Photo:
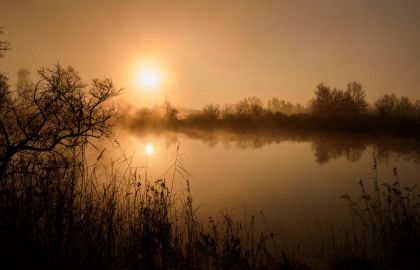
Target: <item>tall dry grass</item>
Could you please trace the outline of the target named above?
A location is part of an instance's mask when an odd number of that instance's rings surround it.
[[[94,165],[87,165],[84,149],[75,149],[66,157],[24,154],[13,160],[0,182],[0,255],[2,265],[9,265],[14,268],[40,267],[46,269],[246,269],[281,267],[285,264],[285,256],[276,256],[269,252],[263,235],[257,236],[254,232],[254,220],[240,223],[233,221],[227,213],[219,222],[211,217],[206,225],[199,223],[193,203],[189,181],[189,175],[178,152],[171,167],[173,172],[170,178],[153,180],[145,178],[139,170],[131,166],[129,161],[115,162],[100,168],[101,152]],[[173,194],[172,189],[175,178],[181,178],[185,184],[185,191],[181,194]]]
[[[347,228],[345,240],[341,243],[340,252],[346,256],[351,256],[369,259],[369,261],[386,269],[420,269],[420,196],[416,189],[416,185],[409,187],[401,185],[397,169],[393,168],[394,181],[391,183],[381,183],[378,174],[377,162],[374,159],[372,185],[368,188],[363,180],[359,180],[360,194],[357,198],[353,198],[347,194],[342,197],[348,202],[352,221],[351,226]]]

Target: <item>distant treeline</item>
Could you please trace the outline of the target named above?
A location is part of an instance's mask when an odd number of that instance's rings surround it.
[[[255,129],[280,128],[306,130],[319,130],[334,131],[411,133],[420,131],[420,100],[413,102],[407,97],[398,97],[394,94],[382,96],[371,105],[366,100],[366,94],[361,84],[356,82],[350,82],[345,90],[329,87],[322,83],[317,86],[313,97],[306,106],[295,104],[274,98],[269,99],[265,105],[259,97],[247,97],[234,104],[227,104],[222,106],[217,104],[207,104],[201,110],[189,111],[176,108],[167,102],[161,106],[156,106],[152,108],[143,108],[126,118],[125,123],[132,128],[140,127],[169,128],[179,128],[186,127],[209,128]]]

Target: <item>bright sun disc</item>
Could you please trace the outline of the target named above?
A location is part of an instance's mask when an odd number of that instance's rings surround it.
[[[149,70],[145,70],[139,71],[136,75],[136,80],[138,85],[144,88],[151,89],[155,88],[159,85],[160,81],[160,75],[156,70],[152,69],[147,69]]]
[[[146,145],[145,150],[145,151],[147,155],[151,155],[154,151],[154,149],[153,145],[150,144]]]

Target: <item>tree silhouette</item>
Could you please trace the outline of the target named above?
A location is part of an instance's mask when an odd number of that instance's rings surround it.
[[[7,41],[1,40],[0,41],[0,58],[4,56],[4,52],[10,49],[9,43]],[[0,26],[0,34],[3,34],[2,28]]]
[[[368,106],[368,104],[365,99],[366,95],[363,89],[361,84],[356,82],[352,82],[347,85],[347,87],[346,92],[349,97],[352,108],[352,113],[356,114],[360,114],[365,113]]]
[[[332,110],[331,106],[333,101],[333,94],[330,88],[331,87],[326,86],[322,83],[321,83],[317,85],[317,89],[315,92],[315,97],[311,100],[311,104],[312,112],[315,114],[320,114],[322,115],[330,113]]]
[[[62,156],[67,149],[79,146],[86,142],[87,138],[92,137],[98,138],[109,135],[112,117],[117,113],[116,109],[109,103],[109,99],[119,94],[121,90],[115,90],[111,79],[93,80],[90,88],[83,82],[76,71],[70,67],[64,68],[58,64],[51,69],[43,68],[38,71],[39,80],[34,83],[30,83],[24,71],[20,73],[16,89],[9,88],[7,75],[0,74],[0,174],[4,171],[7,165],[16,154],[24,152],[48,153],[57,154]]]
[[[272,113],[282,113],[288,115],[293,114],[300,113],[304,112],[304,107],[300,104],[293,104],[289,102],[284,101],[274,97],[267,101],[267,110]]]
[[[385,95],[381,98],[376,101],[374,105],[377,111],[380,116],[388,117],[393,115],[398,103],[398,99],[395,94],[390,94],[392,95]]]
[[[401,116],[414,116],[416,113],[415,107],[414,105],[408,97],[402,96],[399,100],[396,109],[396,115]]]
[[[202,111],[203,115],[206,120],[214,120],[212,121],[219,119],[221,115],[220,107],[217,105],[209,104],[204,106]]]
[[[240,115],[252,115],[257,116],[261,115],[264,110],[262,101],[259,98],[254,96],[255,97],[248,97],[241,100],[236,104],[235,109],[237,114]]]
[[[323,115],[343,115],[350,116],[359,115],[365,113],[368,105],[365,99],[366,95],[362,87],[362,85],[356,82],[352,82],[347,85],[347,87],[345,91],[338,89],[334,89],[332,90],[327,86],[321,83],[317,86],[317,90],[315,92],[315,97],[311,101],[311,109],[314,114]]]

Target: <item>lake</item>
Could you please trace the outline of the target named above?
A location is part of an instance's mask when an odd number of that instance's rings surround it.
[[[227,212],[239,220],[254,214],[264,228],[275,233],[299,233],[318,224],[342,224],[348,217],[346,202],[340,196],[347,193],[357,199],[360,189],[358,183],[362,178],[367,188],[372,188],[374,176],[378,175],[379,182],[394,182],[397,176],[403,185],[411,186],[417,184],[420,179],[420,142],[415,139],[380,136],[288,132],[258,132],[242,134],[236,132],[191,130],[158,132],[133,132],[121,130],[116,134],[119,147],[107,147],[106,152],[108,156],[117,161],[127,159],[145,175],[146,171],[149,179],[164,178],[170,184],[173,173],[173,164],[177,155],[177,148],[179,144],[179,155],[184,167],[191,174],[188,178],[191,186],[194,206],[199,208],[198,215],[203,222],[210,216],[222,218],[222,213]],[[181,175],[177,175],[174,182],[174,189],[178,194],[186,191],[186,180]],[[153,153],[145,153],[147,145],[153,146]],[[393,173],[393,167],[397,168],[398,176]],[[374,170],[374,160],[377,160],[377,170]]]

